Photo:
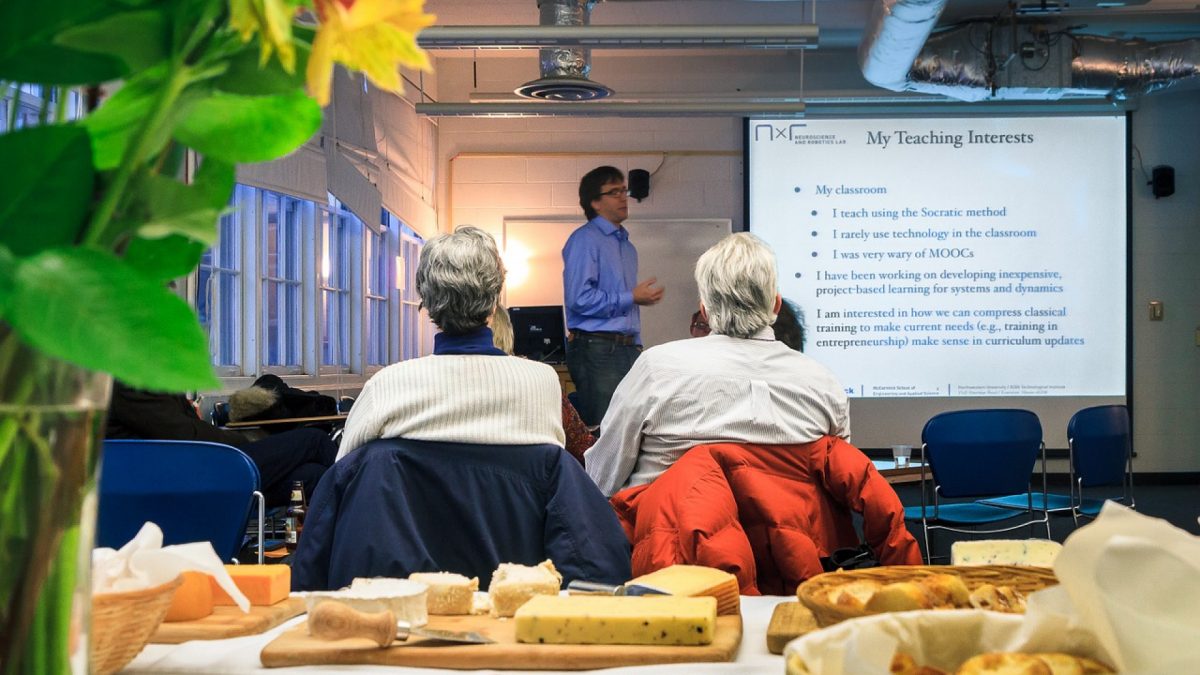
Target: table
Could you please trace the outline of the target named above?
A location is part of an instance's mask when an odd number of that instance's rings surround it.
[[[917,483],[921,481],[923,463],[917,460],[912,460],[908,466],[903,468],[897,468],[895,460],[872,460],[873,465],[890,484],[898,484]]]
[[[280,634],[304,620],[302,615],[260,635],[210,641],[196,641],[173,645],[149,644],[122,673],[305,673],[328,672],[447,675],[463,671],[421,668],[401,668],[393,666],[314,666],[266,669],[261,666],[258,654],[264,646]],[[784,671],[783,657],[767,652],[765,634],[775,606],[783,602],[795,601],[795,596],[742,596],[743,638],[735,661],[726,663],[693,663],[617,668],[593,671],[613,675],[739,675],[763,673],[781,675]],[[588,671],[535,671],[540,675],[566,674]],[[487,670],[470,672],[508,674],[530,671],[508,671]]]
[[[247,421],[229,422],[224,425],[227,428],[247,428],[289,424],[298,425],[312,423],[332,423],[336,426],[340,426],[344,424],[348,416],[347,414],[337,414],[333,415],[275,419]]]

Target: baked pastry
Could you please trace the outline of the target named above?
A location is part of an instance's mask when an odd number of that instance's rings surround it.
[[[1024,597],[1009,586],[997,586],[985,583],[977,587],[969,596],[969,605],[975,608],[1007,613],[1024,613],[1026,605]]]
[[[858,610],[865,609],[866,603],[882,588],[882,584],[874,581],[862,580],[843,584],[833,587],[829,592],[829,600],[832,604],[842,607]]]
[[[945,671],[929,666],[924,666],[918,665],[912,657],[906,653],[900,652],[896,652],[893,657],[889,670],[893,675],[948,675]]]
[[[933,597],[927,590],[923,584],[916,582],[898,582],[885,585],[873,594],[865,604],[865,609],[869,612],[877,613],[888,612],[897,612],[924,609],[932,609],[934,605]]]
[[[534,567],[502,562],[493,574],[489,590],[492,606],[491,613],[492,617],[513,617],[518,608],[534,596],[539,594],[557,595],[561,587],[562,577],[555,568],[551,560],[547,560]]]
[[[472,613],[474,594],[478,589],[478,578],[468,578],[462,575],[448,572],[423,572],[410,574],[409,580],[425,584],[428,588],[426,599],[428,614],[433,615],[466,615]]]
[[[970,604],[968,588],[959,576],[952,574],[933,574],[920,579],[918,583],[922,586],[929,596],[934,607],[965,608]]]
[[[979,655],[965,661],[956,671],[956,675],[1095,675],[1115,672],[1105,664],[1093,659],[1058,653],[1027,654],[1021,653],[989,653]]]

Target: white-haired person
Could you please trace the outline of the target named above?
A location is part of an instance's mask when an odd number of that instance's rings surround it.
[[[580,466],[564,450],[559,378],[549,365],[510,356],[495,346],[489,324],[506,274],[493,238],[478,228],[466,227],[430,240],[422,250],[415,276],[421,302],[438,328],[432,355],[389,365],[366,382],[348,417],[338,459],[317,485],[306,519],[304,532],[292,560],[292,590],[338,589],[361,577],[406,577],[415,572],[452,572],[478,578],[484,590],[501,562],[534,565],[550,558],[566,582],[576,579],[621,583],[629,578],[629,544],[607,501]]]
[[[828,435],[849,438],[848,400],[841,384],[826,366],[776,340],[771,327],[781,307],[774,254],[766,244],[749,233],[736,233],[718,243],[700,256],[695,269],[703,316],[712,330],[709,336],[666,343],[645,351],[616,389],[595,445],[584,455],[587,472],[606,495],[653,481],[693,446],[716,442],[736,442],[773,445],[807,443]]]
[[[548,365],[513,357],[494,346],[489,324],[506,274],[493,237],[478,228],[467,226],[430,240],[423,249],[416,273],[416,284],[421,303],[440,332],[435,335],[433,355],[388,365],[369,379],[356,400],[346,422],[338,454],[338,460],[369,441],[379,438],[404,438],[416,440],[509,445],[530,444],[565,445],[560,413],[560,387],[556,372]]]

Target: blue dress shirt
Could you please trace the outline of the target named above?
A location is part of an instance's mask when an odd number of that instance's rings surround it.
[[[612,332],[632,336],[640,342],[640,315],[638,306],[634,304],[632,290],[637,284],[638,259],[636,250],[628,237],[628,232],[599,215],[573,232],[563,249],[564,273],[564,297],[568,329],[592,332]]]

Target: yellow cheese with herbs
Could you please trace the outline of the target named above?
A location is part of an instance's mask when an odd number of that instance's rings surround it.
[[[516,611],[516,640],[523,643],[590,644],[703,645],[713,642],[716,623],[717,600],[711,597],[627,596],[555,596],[542,595],[534,597]]]

